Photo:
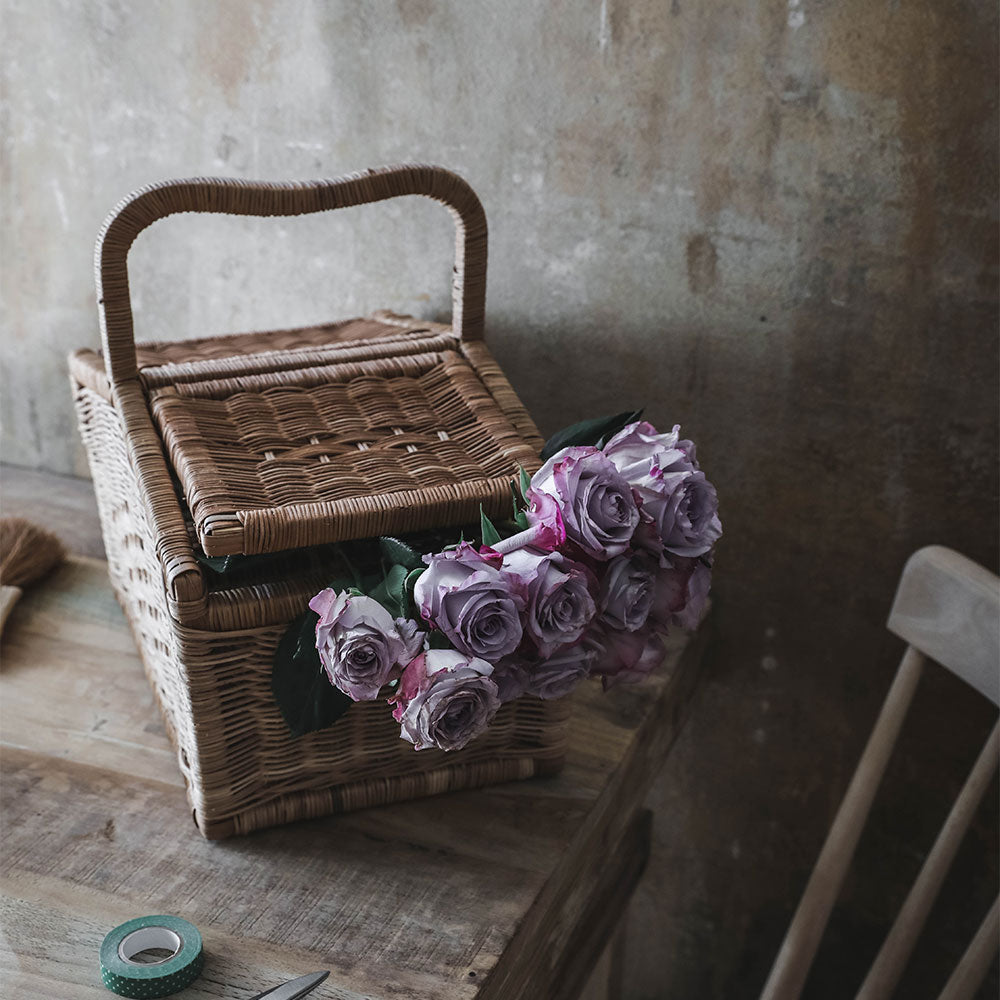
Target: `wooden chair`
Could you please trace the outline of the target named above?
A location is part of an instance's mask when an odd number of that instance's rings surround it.
[[[1000,578],[951,550],[933,545],[915,552],[903,569],[887,628],[909,643],[874,728],[832,826],[763,991],[761,1000],[795,1000],[800,994],[921,673],[925,659],[936,660],[997,705],[1000,700]],[[859,1000],[891,997],[959,845],[997,766],[1000,749],[1000,723],[994,726],[857,996]],[[940,996],[945,1000],[971,997],[984,979],[996,951],[1000,932],[999,900],[991,908]]]

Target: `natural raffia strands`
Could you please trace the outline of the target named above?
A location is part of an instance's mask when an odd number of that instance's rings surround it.
[[[104,352],[79,351],[69,359],[78,417],[92,471],[113,586],[131,625],[178,756],[196,821],[204,836],[216,838],[309,817],[556,771],[564,758],[569,701],[522,698],[504,705],[489,731],[460,752],[413,751],[382,702],[356,704],[331,728],[292,740],[270,692],[271,659],[284,630],[328,579],[319,569],[245,572],[233,583],[214,579],[195,554],[263,553],[460,523],[478,518],[479,504],[496,517],[510,510],[509,481],[519,466],[536,469],[542,439],[482,340],[487,231],[481,205],[463,180],[437,167],[397,167],[311,184],[269,184],[212,180],[170,182],[142,190],[124,201],[107,221],[98,243],[97,266]],[[446,203],[457,221],[452,326],[383,313],[327,326],[135,346],[125,257],[140,230],[167,214],[192,211],[261,215],[301,214],[409,194],[422,194]]]

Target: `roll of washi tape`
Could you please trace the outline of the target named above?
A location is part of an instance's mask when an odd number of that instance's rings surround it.
[[[131,998],[158,998],[168,996],[190,985],[200,974],[204,961],[201,935],[195,926],[183,919],[166,915],[154,915],[133,919],[115,928],[104,937],[100,952],[101,975],[105,986],[118,995]],[[137,956],[146,951],[166,951],[167,956],[150,961],[136,961]]]

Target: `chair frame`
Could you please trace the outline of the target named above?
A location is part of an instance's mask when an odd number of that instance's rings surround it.
[[[1000,578],[952,550],[931,545],[914,553],[904,567],[887,627],[908,644],[878,718],[820,854],[764,988],[761,1000],[794,1000],[799,997],[915,691],[927,659],[940,663],[996,705],[1000,704]],[[998,721],[982,749],[857,996],[857,1000],[880,1000],[891,997],[960,843],[997,768],[1000,751],[1000,725]],[[1000,899],[991,908],[940,996],[942,1000],[963,1000],[972,996],[989,970],[1000,933]]]

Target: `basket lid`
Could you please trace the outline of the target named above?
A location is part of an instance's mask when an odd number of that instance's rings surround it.
[[[480,506],[493,517],[504,517],[510,509],[510,482],[520,467],[538,467],[537,433],[480,341],[470,350],[443,327],[425,327],[361,345],[340,345],[310,352],[306,363],[289,369],[297,351],[180,362],[145,369],[150,410],[178,479],[203,550],[207,555],[260,554],[343,540],[414,531],[478,520]]]

